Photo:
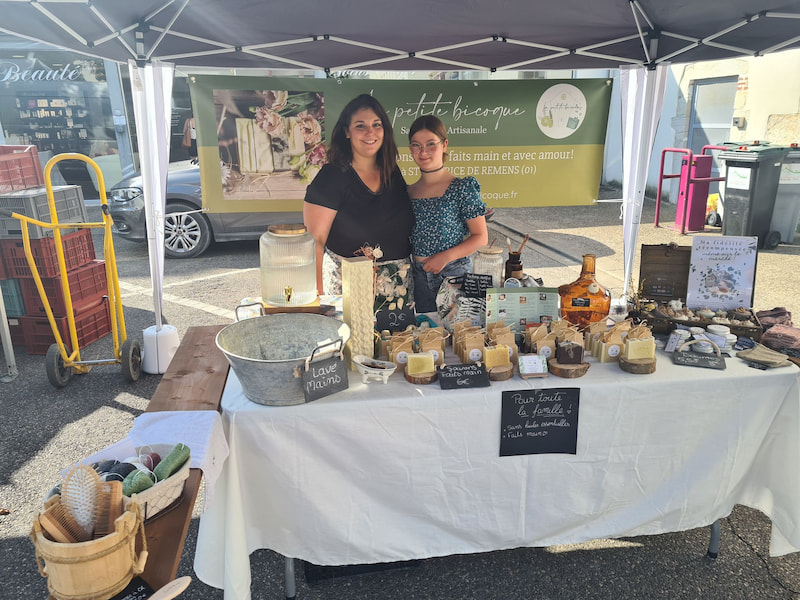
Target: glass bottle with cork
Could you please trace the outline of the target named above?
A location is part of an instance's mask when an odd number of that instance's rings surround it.
[[[507,237],[507,244],[509,252],[509,257],[505,264],[504,277],[504,286],[505,284],[505,280],[512,279],[520,282],[524,276],[524,270],[521,257],[522,250],[529,239],[529,234],[526,234],[525,238],[517,251],[512,250],[510,239]],[[521,283],[516,284],[521,286]]]
[[[597,322],[607,318],[610,312],[611,298],[610,292],[601,284],[597,281],[595,276],[596,254],[584,254],[582,268],[579,278],[571,283],[559,286],[558,291],[561,301],[560,316],[571,323],[583,328],[593,322]]]

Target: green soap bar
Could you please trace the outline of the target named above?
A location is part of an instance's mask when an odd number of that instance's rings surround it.
[[[154,484],[150,474],[142,470],[136,469],[129,474],[123,481],[123,495],[130,497],[134,494],[139,493],[153,486]]]
[[[154,468],[153,472],[159,482],[169,477],[178,471],[190,457],[190,451],[189,447],[181,443],[177,443],[167,456],[163,458],[159,464]]]

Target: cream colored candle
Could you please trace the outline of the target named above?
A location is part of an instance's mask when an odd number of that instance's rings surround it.
[[[374,351],[374,269],[373,261],[366,257],[355,257],[342,259],[342,293],[343,319],[349,326],[351,330],[351,336],[346,346],[346,351],[348,358],[358,354],[373,357]],[[351,360],[350,366],[354,368]]]

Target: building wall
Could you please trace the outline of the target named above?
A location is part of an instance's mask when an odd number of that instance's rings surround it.
[[[800,50],[791,50],[763,56],[675,65],[671,67],[659,126],[648,173],[648,186],[653,194],[658,185],[661,150],[667,147],[686,148],[688,144],[689,114],[695,81],[733,76],[738,77],[738,87],[734,102],[734,117],[739,117],[743,126],[738,128],[732,124],[727,141],[746,142],[757,140],[783,145],[800,142]],[[604,182],[622,181],[620,118],[619,112],[618,79],[615,78],[615,94],[613,98],[606,145],[606,158],[604,164]],[[664,197],[674,199],[677,195],[678,179],[665,181]],[[665,174],[678,172],[680,156],[674,153],[670,164],[665,165]]]

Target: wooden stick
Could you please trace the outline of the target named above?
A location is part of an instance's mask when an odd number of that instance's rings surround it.
[[[525,245],[529,239],[529,234],[526,234],[524,239],[519,249],[518,254],[522,254],[521,253]]]

